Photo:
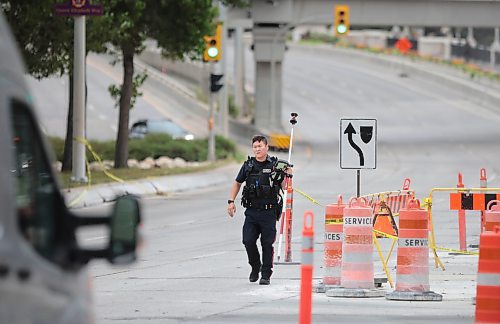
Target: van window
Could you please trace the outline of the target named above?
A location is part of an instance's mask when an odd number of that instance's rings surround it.
[[[55,263],[61,257],[58,252],[63,246],[64,220],[58,218],[62,217],[61,212],[57,210],[56,195],[57,190],[50,171],[50,165],[44,153],[39,135],[36,129],[34,119],[28,108],[19,102],[12,102],[12,108],[13,142],[15,161],[13,171],[16,181],[16,203],[19,229],[23,236],[34,248],[39,254]]]

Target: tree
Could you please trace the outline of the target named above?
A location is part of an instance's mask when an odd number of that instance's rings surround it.
[[[212,0],[109,0],[104,7],[104,15],[101,20],[101,30],[110,31],[109,41],[113,46],[121,51],[121,57],[123,64],[123,81],[120,88],[112,87],[109,91],[116,96],[119,92],[119,114],[118,131],[115,149],[115,168],[127,167],[129,111],[132,107],[131,103],[135,100],[134,94],[138,94],[137,88],[141,85],[145,78],[144,76],[134,77],[134,56],[141,53],[144,49],[144,41],[149,38],[157,40],[158,46],[162,49],[162,53],[165,57],[182,59],[186,56],[200,57],[204,47],[203,36],[212,33],[215,27],[214,20],[217,14],[217,8],[213,6]],[[237,0],[224,0],[225,5],[246,5],[247,1]]]
[[[203,36],[209,32],[211,27],[211,22],[216,15],[216,11],[211,0],[108,0],[104,6],[104,15],[98,19],[96,27],[109,33],[108,41],[120,51],[123,68],[123,81],[119,88],[111,88],[110,92],[115,94],[119,93],[119,114],[118,131],[115,149],[115,168],[127,167],[128,151],[128,136],[129,112],[132,107],[133,93],[137,93],[136,89],[145,78],[135,78],[136,82],[134,87],[134,67],[133,62],[135,55],[140,54],[144,49],[144,41],[149,38],[156,39],[165,56],[181,58],[186,54],[192,54],[201,53]]]
[[[55,16],[53,7],[55,2],[51,0],[0,0],[0,5],[4,12],[17,41],[29,74],[39,80],[54,75],[60,76],[68,74],[69,80],[69,101],[67,119],[67,125],[63,163],[63,171],[71,170],[72,158],[72,151],[73,81],[73,19],[69,17]],[[105,34],[92,32],[96,28],[89,28],[90,32],[87,33],[87,53],[91,51],[102,52],[104,49],[102,45],[106,41]],[[88,24],[92,26],[92,21]]]
[[[214,20],[218,11],[213,5],[212,0],[109,0],[103,2],[104,15],[87,20],[87,51],[101,51],[105,49],[104,44],[109,43],[120,52],[124,70],[122,86],[109,89],[119,97],[119,117],[115,156],[115,168],[126,167],[128,155],[128,135],[129,113],[135,93],[139,95],[137,89],[144,80],[143,76],[134,76],[133,58],[144,50],[144,41],[149,38],[156,39],[163,53],[167,57],[183,59],[185,56],[200,57],[203,50],[203,36],[211,33],[215,27]],[[19,43],[30,74],[38,78],[56,74],[60,75],[72,71],[73,47],[72,37],[73,37],[72,19],[63,17],[54,17],[53,10],[54,0],[1,0],[0,1]],[[224,0],[224,4],[241,6],[247,3],[243,0]],[[71,106],[68,112],[68,118],[73,110]],[[67,133],[67,139],[71,137],[71,133]],[[68,120],[68,128],[72,121]]]

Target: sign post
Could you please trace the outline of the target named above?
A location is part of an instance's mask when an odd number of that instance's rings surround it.
[[[82,0],[72,0],[68,2],[54,5],[54,11],[56,16],[74,16],[74,50],[73,73],[73,138],[72,161],[72,175],[71,180],[79,182],[89,182],[85,172],[86,167],[85,146],[80,140],[86,138],[85,129],[86,122],[85,117],[85,56],[86,52],[85,35],[85,15],[103,15],[103,10],[101,5],[91,5],[90,1]]]
[[[376,169],[376,151],[377,119],[340,119],[340,165],[341,169],[357,169],[357,197],[360,197],[360,169]]]

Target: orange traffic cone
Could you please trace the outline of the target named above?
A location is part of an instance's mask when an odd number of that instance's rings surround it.
[[[495,226],[494,231],[485,231],[480,235],[480,239],[477,284],[475,323],[500,323],[500,234],[500,226]]]

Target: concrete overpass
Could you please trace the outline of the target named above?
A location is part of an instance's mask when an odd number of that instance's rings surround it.
[[[443,26],[454,27],[498,27],[500,23],[500,0],[346,0],[342,1],[322,0],[252,0],[249,8],[243,9],[229,9],[227,15],[227,28],[235,29],[236,44],[241,44],[241,29],[246,28],[253,28],[254,54],[256,63],[255,84],[255,127],[265,131],[282,130],[281,119],[282,63],[285,51],[285,40],[289,31],[293,28],[302,24],[328,25],[333,23],[333,10],[335,5],[341,4],[350,5],[350,26],[392,26],[439,27]],[[235,96],[236,103],[238,103],[242,86],[237,84]],[[235,75],[236,83],[242,82],[242,77]],[[236,57],[234,62],[242,62],[241,58]],[[236,55],[241,55],[242,51],[235,51]],[[243,71],[239,67],[234,71]]]

